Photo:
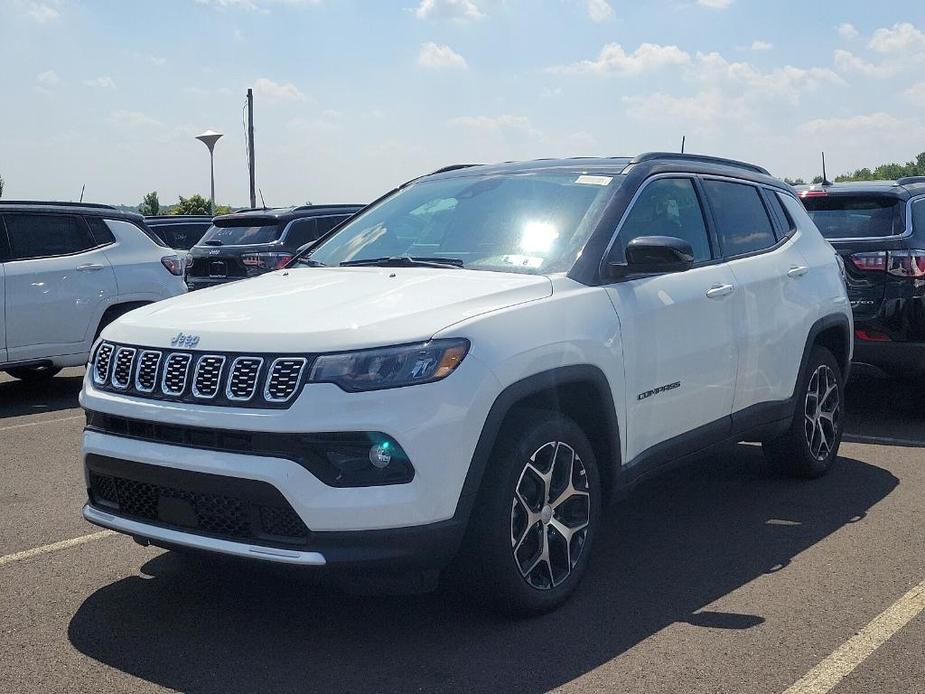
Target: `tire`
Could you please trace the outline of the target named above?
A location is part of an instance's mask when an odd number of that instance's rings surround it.
[[[790,476],[806,478],[817,478],[827,473],[836,460],[843,432],[844,377],[838,362],[829,350],[817,346],[812,349],[805,371],[801,375],[798,386],[793,420],[787,432],[779,438],[763,444],[764,455],[774,467]]]
[[[586,571],[593,540],[599,526],[602,491],[599,472],[593,450],[585,434],[571,419],[554,412],[531,410],[517,413],[505,424],[488,464],[471,518],[472,525],[463,554],[464,570],[472,569],[482,596],[490,599],[501,611],[524,616],[545,613],[564,603],[577,587]]]
[[[27,383],[43,383],[50,380],[61,371],[61,367],[47,366],[37,366],[35,367],[19,367],[7,369],[6,373],[15,378]]]

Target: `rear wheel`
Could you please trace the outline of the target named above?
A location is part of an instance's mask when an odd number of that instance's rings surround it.
[[[19,367],[7,369],[6,372],[12,377],[28,383],[38,383],[47,382],[61,371],[61,367],[47,366],[36,366],[34,367]]]
[[[473,526],[465,562],[476,566],[484,593],[502,610],[522,614],[535,614],[552,610],[564,602],[578,586],[586,570],[592,541],[599,525],[601,484],[593,449],[581,429],[569,418],[553,412],[533,411],[515,416],[505,427],[490,461],[472,517]]]
[[[808,478],[819,477],[828,471],[836,460],[842,436],[843,422],[842,415],[844,384],[841,368],[831,352],[822,347],[813,347],[805,372],[801,376],[793,420],[787,432],[780,438],[764,444],[765,455],[774,466],[791,475]]]

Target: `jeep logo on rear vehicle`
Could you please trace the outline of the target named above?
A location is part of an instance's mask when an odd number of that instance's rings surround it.
[[[682,382],[678,381],[670,384],[665,385],[640,393],[637,397],[638,400],[643,400],[667,391],[679,388]]]
[[[172,338],[170,344],[174,347],[178,347],[193,348],[197,346],[200,340],[200,336],[190,335],[185,335],[182,331]]]

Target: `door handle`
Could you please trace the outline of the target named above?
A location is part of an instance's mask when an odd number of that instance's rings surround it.
[[[798,278],[804,275],[808,272],[809,268],[806,266],[792,266],[787,272],[787,276],[791,278]]]
[[[97,271],[101,270],[105,267],[101,264],[87,263],[89,264],[83,264],[76,267],[76,271]]]
[[[734,286],[730,284],[717,284],[706,291],[706,297],[713,299],[724,297],[730,295],[734,290]]]

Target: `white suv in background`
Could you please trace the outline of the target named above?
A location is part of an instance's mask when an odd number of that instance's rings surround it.
[[[21,380],[42,380],[54,376],[61,368],[86,364],[92,344],[102,328],[117,317],[134,308],[184,293],[183,268],[178,256],[145,227],[140,215],[124,213],[106,205],[65,203],[0,201],[0,369]]]
[[[202,550],[331,570],[442,569],[454,559],[504,609],[528,613],[549,610],[565,600],[584,575],[605,500],[643,477],[729,441],[760,440],[774,465],[800,477],[824,474],[835,461],[842,431],[842,388],[851,357],[852,315],[834,250],[820,235],[790,187],[757,166],[703,156],[654,153],[630,158],[549,160],[488,166],[454,166],[409,182],[374,203],[281,271],[132,312],[104,329],[80,395],[88,416],[82,450],[89,499],[84,518],[157,546]]]

